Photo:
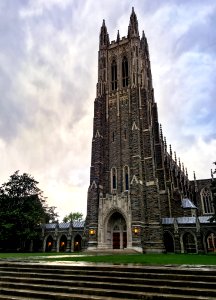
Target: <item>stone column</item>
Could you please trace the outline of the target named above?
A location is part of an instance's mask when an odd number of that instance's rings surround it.
[[[71,252],[71,240],[69,237],[67,240],[66,248],[66,252]]]
[[[72,237],[71,240],[71,252],[74,252],[74,237]]]
[[[53,246],[51,252],[59,252],[58,242],[56,238],[54,239],[53,240]]]

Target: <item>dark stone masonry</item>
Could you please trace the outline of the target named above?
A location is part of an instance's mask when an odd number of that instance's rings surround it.
[[[121,39],[118,32],[117,40],[110,43],[105,20],[102,24],[99,41],[97,96],[95,100],[94,120],[90,182],[88,193],[88,205],[86,225],[89,233],[88,238],[88,249],[128,248],[132,248],[142,252],[162,252],[166,251],[185,252],[201,252],[210,250],[212,242],[215,250],[216,238],[215,234],[216,228],[215,224],[210,224],[208,220],[213,211],[211,201],[210,180],[189,182],[186,170],[167,147],[161,128],[158,122],[157,104],[154,99],[149,53],[147,40],[143,31],[140,39],[137,17],[132,8],[127,36]]]
[[[61,248],[61,236],[65,235],[66,250],[72,251],[76,248],[74,241],[80,246],[76,249],[100,250],[113,249],[133,249],[143,253],[154,252],[196,253],[216,251],[216,223],[210,223],[209,219],[213,213],[212,196],[210,188],[211,179],[199,180],[189,181],[187,171],[172,151],[171,146],[167,150],[167,144],[158,121],[157,105],[154,98],[149,52],[147,40],[143,31],[140,39],[137,17],[132,8],[128,29],[127,37],[120,38],[119,33],[117,35],[117,40],[110,43],[106,25],[104,20],[101,28],[99,40],[97,93],[94,105],[94,115],[90,177],[87,205],[87,217],[84,227],[79,227],[77,232],[74,236],[60,229],[65,226],[60,224],[54,235],[48,228],[43,230],[43,249],[47,249],[47,242],[50,236],[53,240],[53,251]],[[76,232],[76,228],[68,226],[71,233]]]

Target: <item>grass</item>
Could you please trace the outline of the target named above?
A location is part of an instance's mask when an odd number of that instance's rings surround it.
[[[84,255],[84,253],[79,253],[81,255],[77,255],[78,253],[0,253],[0,259],[26,259],[44,261],[76,261],[100,263],[126,264],[132,263],[133,264],[158,265],[176,264],[181,265],[216,265],[216,254],[201,255],[197,254],[128,254],[100,255]],[[52,257],[58,255],[60,257]]]
[[[50,257],[58,255],[66,255],[70,254],[65,252],[60,253],[52,252],[44,252],[29,253],[31,252],[27,253],[15,252],[17,253],[0,253],[0,259],[17,259],[35,258],[42,256]],[[69,253],[71,254],[72,255],[78,253]]]
[[[216,255],[203,255],[189,254],[191,255],[183,254],[130,254],[126,255],[121,254],[117,255],[99,255],[95,256],[73,257],[63,257],[57,260],[64,261],[78,261],[93,262],[97,263],[98,262],[118,264],[129,264],[127,263],[138,264],[158,265],[165,264],[183,264],[216,265]],[[48,260],[53,261],[54,259],[50,257]]]

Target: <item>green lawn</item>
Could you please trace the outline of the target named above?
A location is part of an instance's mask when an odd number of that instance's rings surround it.
[[[48,252],[44,253],[40,252],[34,253],[22,253],[16,252],[18,253],[0,253],[0,259],[10,259],[14,258],[15,259],[30,258],[30,259],[35,257],[36,258],[42,256],[50,257],[58,255],[68,255],[68,253],[63,252],[65,253]],[[72,255],[76,253],[70,253]]]
[[[25,259],[45,261],[80,261],[100,263],[128,264],[130,263],[135,264],[144,264],[148,265],[163,264],[167,264],[206,265],[216,265],[216,254],[201,255],[195,254],[128,254],[100,255],[85,255],[85,253],[79,253],[81,255],[77,255],[78,253],[0,253],[0,259]],[[51,257],[59,255],[59,257]]]

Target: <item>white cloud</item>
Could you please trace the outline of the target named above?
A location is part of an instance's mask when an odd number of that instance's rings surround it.
[[[62,218],[68,212],[81,210],[85,215],[90,164],[93,110],[94,100],[96,94],[98,42],[100,27],[105,18],[111,41],[115,38],[119,28],[121,36],[126,36],[132,4],[138,16],[140,34],[144,29],[149,42],[155,98],[159,108],[159,121],[163,123],[164,134],[187,167],[191,178],[194,169],[198,177],[207,177],[216,151],[216,138],[214,129],[216,124],[214,113],[216,106],[213,96],[215,95],[215,50],[206,46],[206,40],[215,20],[214,16],[216,10],[214,1],[182,1],[180,6],[178,1],[120,1],[89,1],[34,0],[14,6],[4,3],[4,10],[8,8],[8,17],[0,13],[0,28],[7,30],[0,33],[0,83],[2,99],[0,103],[0,149],[1,159],[0,182],[5,182],[13,172],[18,169],[22,172],[27,172],[34,176],[47,197],[50,205],[55,205]]]
[[[44,12],[46,10],[51,10],[54,6],[57,10],[60,9],[64,9],[69,5],[71,1],[69,0],[63,0],[65,1],[59,0],[45,0],[47,1],[41,0],[29,0],[29,1],[28,5],[24,6],[19,12],[20,17],[23,18],[29,18],[41,16]]]

